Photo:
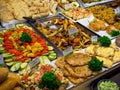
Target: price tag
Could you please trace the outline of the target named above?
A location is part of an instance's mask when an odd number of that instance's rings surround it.
[[[68,10],[72,8],[72,4],[70,3],[71,4],[66,4],[65,6],[65,10]]]
[[[0,66],[4,66],[5,65],[4,60],[2,55],[0,55]]]
[[[14,23],[10,23],[6,25],[5,26],[6,30],[7,29],[15,27],[15,24]]]
[[[73,28],[69,30],[68,29],[68,34],[71,35],[72,35],[78,32],[78,29],[77,28]]]
[[[93,44],[95,44],[93,45],[97,44],[98,37],[97,36],[93,36],[91,37],[92,43]]]
[[[62,0],[62,3],[66,3],[66,0]]]
[[[120,7],[117,7],[115,10],[115,14],[120,14]]]
[[[63,54],[66,58],[67,57],[73,53],[73,47],[72,46],[68,47],[65,51],[64,49]]]
[[[39,57],[36,57],[36,58],[32,60],[29,64],[30,68],[32,68],[38,64],[39,62],[40,64],[40,60]]]

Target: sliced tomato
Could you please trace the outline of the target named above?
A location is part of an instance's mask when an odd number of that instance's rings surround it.
[[[29,43],[24,43],[23,46],[27,47],[25,46],[29,45]]]
[[[34,54],[34,58],[35,57],[39,56],[43,53],[39,52],[35,52]]]
[[[51,71],[51,66],[49,65],[43,65],[42,64],[41,69],[46,72],[47,71]]]
[[[29,75],[27,74],[23,76],[22,79],[23,80],[26,82],[30,81],[28,79]]]
[[[21,60],[20,58],[21,62],[25,62],[28,58],[27,56],[25,57],[25,56],[21,58]]]
[[[25,56],[22,55],[17,56],[15,59],[14,57],[14,61],[19,61],[20,60]]]
[[[14,48],[12,49],[11,49],[8,51],[12,53],[16,56],[18,56],[24,54],[18,50]]]
[[[56,75],[59,80],[61,81],[62,80],[62,76],[58,73]]]
[[[14,32],[11,30],[7,30],[9,31],[4,32],[4,36],[9,36]]]

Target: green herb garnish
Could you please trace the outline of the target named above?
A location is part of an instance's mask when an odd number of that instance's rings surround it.
[[[110,34],[112,37],[120,35],[120,32],[117,30],[112,30]]]
[[[46,72],[43,76],[38,86],[38,87],[42,89],[42,88],[46,87],[50,89],[48,90],[54,90],[58,88],[61,84],[60,80],[58,80],[58,79],[54,73],[52,72]]]
[[[95,57],[92,57],[92,58],[88,63],[89,68],[93,71],[98,71],[102,70],[103,65],[103,61],[101,61]]]
[[[103,37],[98,38],[98,42],[99,42],[101,46],[108,47],[110,46],[111,42],[111,41],[107,36],[103,36]]]
[[[23,43],[27,42],[31,42],[32,38],[31,37],[28,33],[24,32],[22,32],[22,37],[21,35],[20,39]]]

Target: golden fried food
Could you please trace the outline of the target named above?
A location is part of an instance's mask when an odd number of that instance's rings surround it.
[[[9,77],[15,80],[16,81],[16,85],[21,85],[21,81],[20,76],[19,76],[14,73],[9,73],[8,76]]]
[[[59,69],[64,69],[64,65],[66,64],[65,59],[64,57],[59,57],[55,63],[57,67],[61,68]]]
[[[72,77],[68,77],[68,78],[71,82],[75,84],[79,84],[83,82],[85,80],[82,78],[78,78]]]
[[[119,61],[120,61],[120,51],[116,51],[113,57],[113,62],[115,63]]]
[[[67,69],[69,73],[70,73],[72,77],[84,77],[82,78],[88,77],[92,75],[92,71],[89,69],[87,65],[83,66],[81,66],[73,67],[67,64],[65,65],[65,69]]]
[[[88,8],[88,10],[92,12],[96,18],[99,18],[97,19],[102,20],[108,23],[109,24],[113,24],[114,22],[115,13],[113,8],[108,7],[104,5],[98,6],[99,5]]]
[[[89,61],[91,60],[91,57],[86,54],[80,53],[75,53],[73,54],[66,59],[66,62],[71,65],[74,66],[82,65],[86,65],[88,62]]]
[[[85,49],[86,54],[91,55],[91,56],[95,55],[94,48],[97,46],[95,45],[91,45]]]
[[[0,76],[0,83],[1,83],[5,80],[7,79],[8,73],[9,72],[7,68],[4,68],[0,67],[0,73],[1,71]]]
[[[110,47],[98,47],[94,49],[96,54],[97,55],[102,57],[106,57],[106,58],[110,57],[114,55],[114,49]],[[104,53],[103,54],[103,52],[104,52]]]
[[[118,29],[120,30],[120,20],[119,22],[115,22],[113,25]]]
[[[14,19],[13,13],[11,11],[7,10],[0,12],[0,18],[4,21],[9,21]]]
[[[8,77],[7,80],[6,80],[2,83],[0,85],[0,90],[13,90],[16,85],[17,81],[16,83],[16,80],[10,77]]]
[[[110,34],[112,30],[116,30],[117,29],[113,26],[115,25],[110,25],[106,27],[106,31],[109,35]]]
[[[113,63],[110,59],[98,56],[95,57],[101,61],[103,61],[103,66],[108,68],[112,67]]]
[[[12,90],[21,90],[21,87],[16,87]]]
[[[106,26],[104,21],[100,20],[95,20],[89,24],[89,28],[95,31],[104,30],[105,30]]]

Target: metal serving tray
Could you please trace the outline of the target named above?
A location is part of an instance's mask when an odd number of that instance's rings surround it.
[[[59,53],[63,54],[62,51],[61,49],[60,51],[60,47],[59,49],[52,41],[50,41],[50,39],[45,36],[42,32],[43,31],[38,30],[36,26],[36,23],[42,24],[46,22],[50,21],[54,18],[58,18],[59,20],[59,18],[68,19],[66,17],[60,14],[58,14],[58,15],[46,17],[45,18],[37,19],[35,23],[33,23],[29,22],[30,25],[34,28],[35,28],[36,32],[40,33],[40,35],[42,35],[47,41],[52,42],[51,43],[54,47],[58,48],[58,50],[61,52]],[[78,26],[76,27],[81,27],[83,29],[82,32],[84,29],[84,32],[89,34],[91,36],[95,36],[99,37],[99,35],[98,35],[93,32],[89,30],[85,27],[79,24],[80,23],[74,23]]]
[[[95,31],[89,28],[88,26],[91,21],[94,20],[95,17],[92,15],[90,17],[76,21],[81,24],[87,28],[100,36],[107,36],[111,39],[117,38],[115,37],[117,36],[113,37],[111,36],[104,30]],[[115,1],[110,1],[106,3],[100,3],[96,5],[93,6],[97,6],[100,5],[98,6],[104,5],[108,7],[114,8],[110,6],[110,3]],[[114,11],[116,8],[115,6]],[[108,25],[107,22],[106,25]],[[92,6],[91,5],[91,7],[92,7]],[[88,6],[88,8],[89,8],[89,7]]]
[[[77,0],[79,4],[80,4],[85,8],[90,7],[96,5],[107,3],[115,0],[102,0],[98,2],[85,3],[81,0]]]
[[[34,31],[39,35],[47,41],[45,42],[49,42],[47,43],[51,46],[53,45],[46,39],[45,39],[43,35],[42,35],[38,32],[37,31],[36,29],[35,31],[36,28],[31,27],[31,25],[25,21],[17,21],[13,23],[6,23],[5,22],[4,27],[9,26],[7,27],[8,30],[10,28],[8,28],[10,25],[11,27],[11,28],[15,26],[17,24],[24,24],[32,28],[33,28]],[[56,52],[58,57],[61,56],[60,52],[59,51],[55,46],[54,48],[55,52]],[[0,31],[6,30],[6,28],[2,28],[0,28]]]
[[[114,81],[118,84],[119,87],[120,85],[120,78],[119,80],[120,74],[120,63],[116,65],[109,69],[105,71],[104,71],[98,75],[94,77],[92,77],[84,82],[78,85],[71,88],[70,90],[98,90],[96,89],[97,85],[97,82],[103,79],[110,79]]]

